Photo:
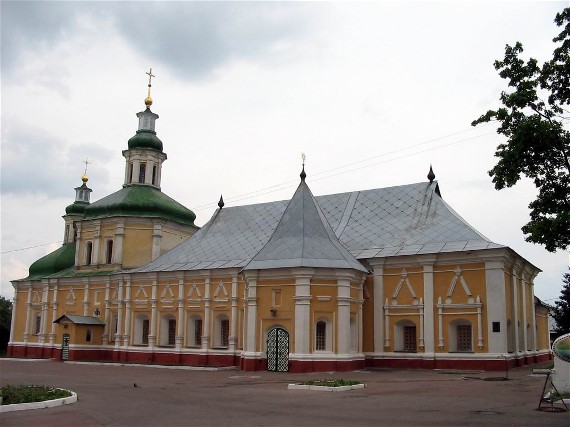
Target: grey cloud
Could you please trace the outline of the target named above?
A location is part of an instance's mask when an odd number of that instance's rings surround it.
[[[70,202],[74,200],[74,193],[73,188],[81,184],[80,178],[83,173],[81,162],[87,155],[94,164],[104,165],[110,161],[114,154],[111,150],[104,149],[94,145],[82,144],[70,146],[43,131],[11,125],[4,125],[2,131],[2,149],[1,190],[2,194],[24,195],[29,194],[39,194],[55,197],[69,198]],[[108,171],[103,167],[99,166],[95,171],[97,185],[100,189],[108,186],[109,178]]]
[[[196,79],[205,78],[229,62],[235,60],[271,60],[272,54],[284,46],[292,50],[304,38],[310,35],[316,24],[315,18],[322,5],[289,3],[209,2],[13,2],[2,2],[2,61],[4,73],[12,74],[18,70],[23,54],[48,49],[74,35],[76,31],[82,31],[79,23],[81,16],[88,16],[102,22],[111,22],[119,33],[143,56],[160,61],[161,65],[169,67],[173,73],[184,79]]]

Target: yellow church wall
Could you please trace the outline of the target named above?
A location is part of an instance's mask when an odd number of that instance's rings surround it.
[[[450,304],[443,309],[442,332],[444,344],[443,348],[439,347],[439,321],[437,304],[434,308],[434,323],[435,351],[439,353],[452,351],[456,344],[450,342],[450,326],[454,327],[459,323],[467,322],[471,325],[472,331],[471,347],[473,352],[488,352],[487,322],[486,303],[486,276],[484,263],[469,263],[465,264],[434,265],[434,301],[436,305],[440,298],[443,304]],[[478,295],[482,305],[481,316],[483,347],[478,346],[478,325],[477,308],[474,304],[471,308],[469,301],[476,302]],[[464,280],[471,294],[470,297],[463,288],[460,277],[456,282],[451,297],[451,302],[447,301],[452,282],[456,276],[457,266],[461,271],[461,276]],[[461,308],[454,308],[452,304],[462,304]]]
[[[15,289],[16,305],[16,309],[12,315],[15,316],[14,328],[12,332],[13,336],[13,340],[19,342],[23,341],[24,337],[26,322],[27,303],[27,299],[28,289]]]
[[[189,229],[186,227],[175,226],[167,224],[163,224],[162,227],[162,233],[160,251],[161,255],[165,253],[169,250],[178,245],[193,235],[196,231],[196,229]]]
[[[398,293],[396,299],[398,305],[410,305],[414,303],[414,298],[407,285],[408,282],[413,290],[417,299],[416,304],[423,295],[423,271],[421,267],[410,267],[408,266],[404,268],[387,268],[384,272],[384,297],[388,299],[389,304],[392,304],[393,295],[402,281],[402,285]],[[404,273],[406,277],[402,277]]]
[[[257,297],[258,301],[257,316],[258,322],[262,322],[262,331],[259,332],[264,334],[267,328],[271,327],[272,324],[278,324],[286,328],[292,338],[294,334],[293,325],[294,314],[295,306],[294,308],[295,285],[291,281],[277,280],[259,281],[257,284]],[[274,317],[271,310],[275,310]],[[261,352],[261,349],[256,350]]]
[[[152,251],[148,248],[152,248],[152,228],[147,224],[129,224],[125,229],[125,233],[123,243],[123,247],[122,268],[135,268],[146,264],[151,261]]]
[[[537,334],[537,349],[550,349],[550,340],[548,322],[548,310],[545,306],[537,305],[535,309],[536,322]]]

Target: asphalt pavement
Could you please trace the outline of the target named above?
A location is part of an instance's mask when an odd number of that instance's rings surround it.
[[[503,372],[404,370],[366,370],[353,372],[300,374],[225,370],[218,371],[163,368],[148,366],[125,366],[114,364],[81,364],[48,360],[18,360],[0,359],[0,384],[38,384],[69,389],[78,393],[78,403],[60,407],[0,414],[1,427],[22,426],[271,426],[491,426],[501,425],[524,426],[570,426],[570,412],[559,413],[537,411],[545,378],[532,374],[532,369],[548,365],[544,364],[511,369],[505,381]],[[339,378],[364,381],[367,388],[336,393],[286,389],[288,384],[323,378]]]

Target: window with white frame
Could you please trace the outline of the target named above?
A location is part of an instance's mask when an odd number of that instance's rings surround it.
[[[175,346],[176,328],[176,318],[172,315],[168,314],[161,318],[160,333],[159,345],[164,346]]]
[[[107,264],[111,264],[113,260],[113,240],[107,240],[106,249],[106,262]]]

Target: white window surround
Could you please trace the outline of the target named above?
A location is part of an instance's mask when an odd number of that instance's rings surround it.
[[[204,333],[203,328],[203,324],[201,316],[197,314],[193,314],[188,318],[187,333],[187,346],[190,347],[201,348],[201,337],[196,337],[196,323],[201,320],[202,324],[202,336]]]
[[[159,346],[173,346],[173,344],[169,344],[169,320],[176,320],[175,316],[171,314],[166,314],[160,317],[160,324],[159,335],[158,340]]]
[[[138,314],[135,318],[133,333],[133,345],[148,345],[143,342],[143,324],[145,320],[149,320],[148,315],[144,314]]]
[[[227,345],[223,345],[222,340],[222,321],[228,321],[229,323],[229,319],[227,315],[223,314],[219,314],[216,318],[214,324],[214,347],[221,348],[227,348]]]

